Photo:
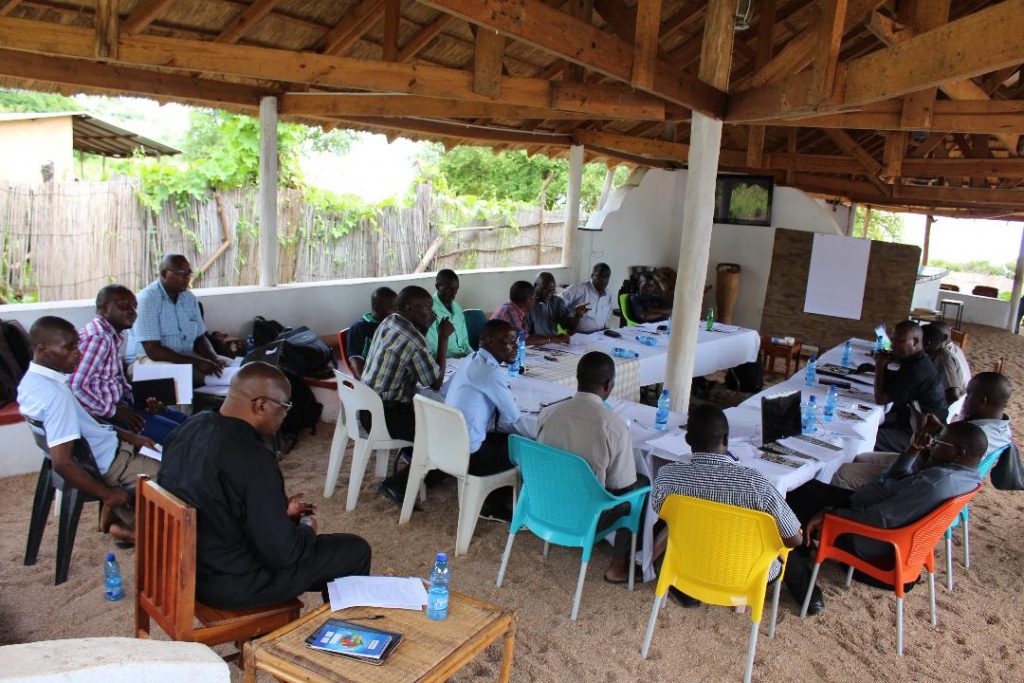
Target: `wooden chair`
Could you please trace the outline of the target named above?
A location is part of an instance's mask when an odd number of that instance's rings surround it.
[[[360,377],[354,370],[348,361],[347,347],[346,342],[349,328],[344,328],[337,333],[337,339],[339,363],[340,369],[347,374],[357,379]]]
[[[139,638],[149,638],[151,617],[173,640],[204,643],[209,646],[232,642],[240,643],[274,631],[298,618],[303,604],[297,599],[271,607],[240,610],[226,610],[209,607],[195,599],[196,539],[196,510],[142,474],[136,491],[135,602],[135,635]],[[196,619],[201,623],[198,629],[195,625]]]
[[[1003,373],[1004,363],[1005,358],[1000,358],[993,364],[993,372],[1001,374]]]
[[[951,341],[960,347],[962,351],[966,352],[969,341],[969,334],[958,329],[950,328],[950,337]]]
[[[977,285],[972,290],[972,295],[993,298],[997,298],[999,293],[998,288],[984,285]]]

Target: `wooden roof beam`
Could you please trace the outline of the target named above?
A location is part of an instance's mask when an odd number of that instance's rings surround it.
[[[564,12],[552,8],[539,0],[420,0],[425,4],[473,23],[499,31],[512,38],[559,56],[566,60],[628,84],[632,75],[632,46],[619,38]],[[654,86],[646,91],[654,95],[719,118],[724,108],[725,93],[691,76],[679,73],[672,64],[658,60]]]
[[[662,0],[638,0],[636,9],[635,36],[633,44],[633,52],[631,82],[634,87],[649,90],[654,87],[655,74],[658,55],[658,41],[661,22]]]
[[[416,57],[419,52],[426,48],[428,44],[444,30],[454,18],[450,15],[442,13],[429,24],[425,26],[408,40],[400,49],[396,61],[402,63],[406,63]]]
[[[901,13],[906,15],[906,22],[915,32],[926,32],[945,24],[948,20],[950,0],[916,0],[900,8]],[[937,88],[931,87],[904,96],[901,114],[901,126],[925,130],[931,127],[932,118]]]
[[[261,20],[271,12],[280,0],[254,0],[251,4],[241,11],[221,32],[215,39],[216,42],[227,43],[236,43]]]
[[[143,0],[130,15],[121,22],[121,30],[129,34],[140,33],[144,32],[157,16],[173,2],[173,0]],[[0,15],[5,14],[1,10]]]
[[[95,33],[95,57],[103,59],[117,59],[119,23],[118,0],[96,0]]]
[[[382,41],[383,60],[392,62],[397,61],[398,53],[398,42],[400,30],[401,18],[401,0],[386,0],[384,11],[384,27]]]
[[[954,101],[937,100],[934,105],[932,131],[1000,134],[1005,133],[1024,133],[1024,100],[976,100]],[[902,130],[901,114],[903,101],[897,99],[865,106],[857,111],[817,116],[773,120],[771,125],[782,126],[879,130]]]
[[[590,121],[595,120],[592,113],[585,114],[540,107],[522,107],[490,102],[468,102],[443,98],[436,98],[407,95],[369,95],[357,93],[286,93],[280,97],[279,110],[282,115],[339,117],[350,116],[392,118],[414,117],[444,119],[491,119],[514,120],[536,119]]]
[[[473,91],[493,99],[499,97],[506,40],[505,36],[495,31],[480,27],[477,31],[473,69],[474,73],[473,84]]]
[[[345,15],[320,41],[321,48],[319,52],[329,55],[337,55],[341,54],[350,47],[375,25],[384,18],[381,11],[384,5],[385,0],[363,0],[360,4]]]

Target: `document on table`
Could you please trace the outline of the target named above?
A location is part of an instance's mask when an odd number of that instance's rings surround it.
[[[230,385],[231,381],[241,368],[237,366],[230,365],[222,369],[222,373],[219,377],[214,374],[206,375],[204,381],[204,386],[226,386]]]
[[[135,365],[132,379],[135,381],[171,378],[175,381],[175,389],[177,396],[177,405],[190,405],[193,399],[192,364],[152,363],[144,363]]]
[[[139,449],[139,454],[155,460],[159,462],[162,461],[162,446],[156,443],[155,449],[144,446]]]
[[[427,592],[421,579],[414,577],[350,576],[336,579],[328,583],[328,588],[331,610],[336,611],[355,606],[361,606],[415,610],[420,610],[427,604]]]
[[[686,442],[683,434],[679,432],[670,432],[647,442],[647,446],[657,448],[678,457],[687,454],[691,453],[691,448]]]

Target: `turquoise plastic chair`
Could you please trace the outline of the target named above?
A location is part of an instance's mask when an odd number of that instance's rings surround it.
[[[945,532],[945,547],[947,582],[947,589],[952,592],[954,583],[953,576],[952,545],[953,531],[963,522],[963,530],[964,568],[970,567],[969,520],[969,506],[967,504]],[[1001,456],[1008,451],[1009,445],[988,454],[981,460],[978,466],[978,472],[981,480],[984,481],[996,464]]]
[[[466,323],[469,344],[474,350],[478,350],[479,346],[479,336],[481,328],[487,320],[487,315],[480,309],[465,309],[463,311]]]
[[[601,486],[587,462],[577,455],[512,434],[509,439],[510,460],[521,469],[522,489],[510,524],[509,535],[495,584],[501,588],[516,533],[524,527],[543,540],[545,558],[551,543],[562,546],[582,548],[582,561],[571,613],[571,620],[576,620],[587,568],[594,545],[611,532],[626,528],[632,533],[629,567],[629,588],[633,591],[634,583],[636,539],[641,515],[650,486],[645,486],[616,497]],[[602,530],[597,525],[601,513],[625,502],[630,504],[630,511]]]

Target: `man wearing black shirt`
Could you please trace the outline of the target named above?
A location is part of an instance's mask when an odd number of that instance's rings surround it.
[[[279,369],[258,361],[244,366],[234,378],[220,412],[201,412],[177,428],[165,441],[158,483],[197,509],[196,598],[209,606],[225,609],[257,608],[290,600],[305,592],[319,590],[327,603],[327,582],[342,576],[369,574],[372,550],[364,539],[350,534],[318,534],[314,504],[301,502],[302,493],[286,498],[283,477],[274,455],[262,442],[261,435],[275,434],[291,406],[289,381]]]
[[[909,444],[917,426],[911,423],[911,403],[917,401],[922,414],[932,413],[944,421],[948,408],[945,396],[945,383],[933,364],[924,352],[922,330],[918,324],[908,320],[896,325],[892,342],[892,352],[877,352],[875,358],[875,373],[874,394],[875,402],[883,405],[891,402],[893,406],[878,430],[874,451],[903,452]],[[899,366],[898,370],[889,370],[888,366],[894,357]]]

